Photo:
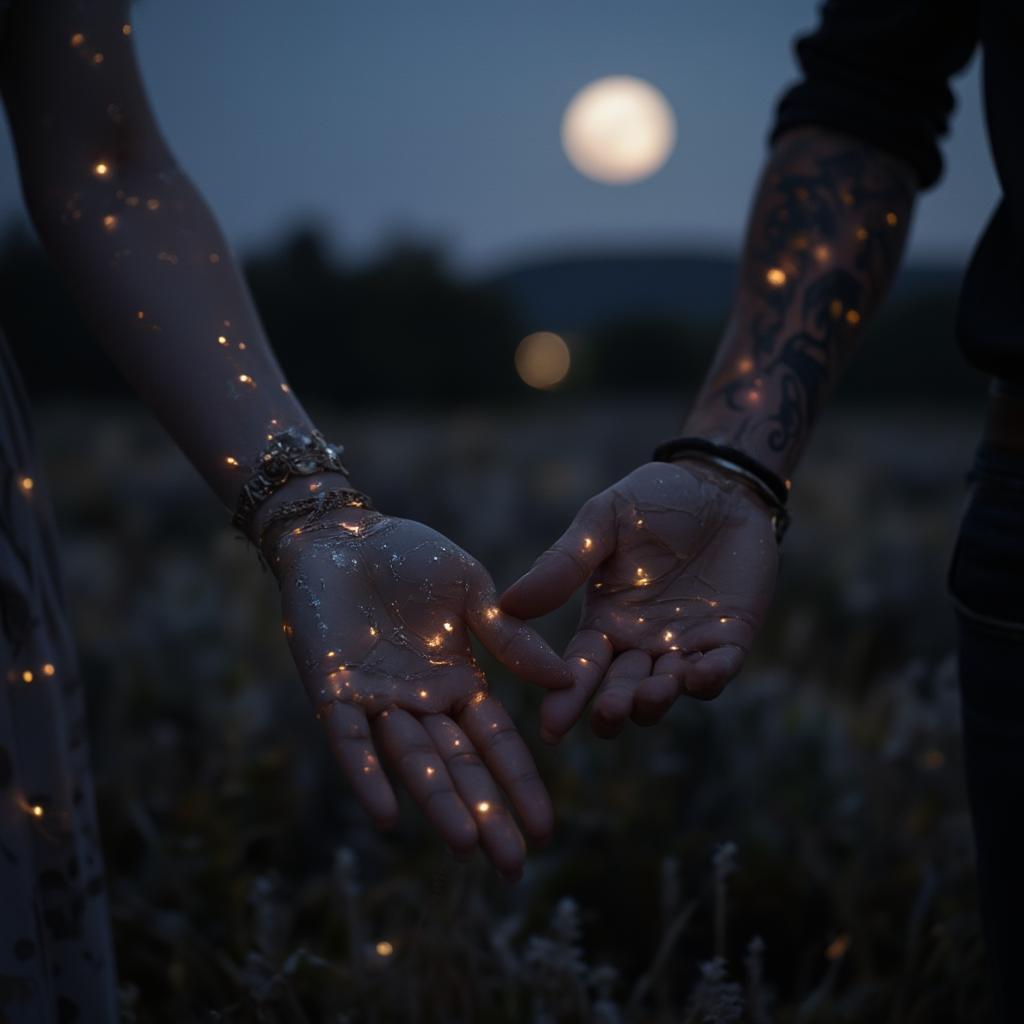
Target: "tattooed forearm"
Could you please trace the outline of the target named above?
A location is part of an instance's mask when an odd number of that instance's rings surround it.
[[[856,140],[814,128],[786,134],[777,145],[762,178],[749,223],[734,306],[726,333],[685,429],[744,449],[786,476],[797,461],[823,401],[853,349],[868,317],[882,300],[897,269],[906,236],[915,190],[914,175],[908,166]]]

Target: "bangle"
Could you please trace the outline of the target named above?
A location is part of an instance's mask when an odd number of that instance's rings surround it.
[[[371,499],[362,492],[350,489],[334,489],[317,495],[282,504],[269,515],[263,525],[256,543],[261,552],[272,526],[287,520],[305,516],[303,523],[297,530],[302,530],[318,523],[328,512],[343,508],[351,508],[369,511],[382,518],[376,511]]]
[[[292,476],[306,476],[325,471],[333,471],[348,476],[348,471],[341,460],[344,447],[329,444],[318,430],[313,429],[306,433],[297,427],[291,427],[269,437],[268,442],[252,468],[252,476],[242,488],[232,522],[247,536],[251,536],[253,516],[257,508]]]
[[[653,461],[669,462],[682,456],[699,460],[723,469],[744,480],[754,488],[772,509],[771,521],[776,541],[781,542],[790,523],[790,517],[786,507],[789,491],[788,485],[776,474],[748,454],[732,447],[715,443],[703,438],[683,437],[665,441],[658,445],[651,456]]]

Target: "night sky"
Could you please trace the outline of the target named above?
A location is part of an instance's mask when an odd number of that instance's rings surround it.
[[[319,226],[347,260],[363,260],[398,237],[427,237],[445,245],[458,268],[483,272],[531,257],[588,248],[662,247],[736,251],[776,97],[795,74],[791,39],[815,23],[813,0],[644,0],[638,3],[447,0],[441,3],[327,0],[140,0],[131,14],[145,79],[166,136],[213,206],[232,241],[244,250],[272,243],[296,223]],[[680,133],[676,152],[664,169],[645,183],[613,187],[588,181],[570,166],[560,147],[561,114],[575,91],[600,75],[634,74],[659,86],[675,109]],[[997,188],[985,141],[977,61],[953,85],[959,98],[943,181],[920,204],[911,246],[912,258],[966,259],[996,200]],[[10,142],[5,136],[0,155],[0,222],[22,217]]]

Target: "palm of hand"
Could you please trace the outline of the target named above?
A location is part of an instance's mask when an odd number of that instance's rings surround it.
[[[597,733],[615,736],[630,715],[640,725],[658,721],[681,691],[703,698],[714,697],[738,671],[770,602],[777,570],[777,550],[767,509],[743,486],[698,463],[644,465],[585,504],[569,530],[502,599],[502,607],[527,618],[562,604],[576,587],[588,580],[580,626],[565,652],[576,678],[572,689],[546,696],[542,710],[542,733],[549,739],[559,738],[572,725],[599,686],[591,721]]]
[[[309,697],[328,730],[331,744],[363,807],[383,826],[393,821],[397,808],[394,792],[381,766],[381,757],[392,766],[454,851],[467,854],[479,841],[501,870],[517,875],[523,860],[523,838],[503,803],[496,782],[506,790],[528,831],[543,838],[551,829],[551,805],[526,746],[476,664],[470,644],[470,630],[509,668],[531,681],[552,687],[568,683],[565,664],[524,624],[499,611],[491,579],[479,563],[451,541],[420,523],[355,511],[338,521],[291,530],[278,544],[274,566],[280,583],[286,635]]]

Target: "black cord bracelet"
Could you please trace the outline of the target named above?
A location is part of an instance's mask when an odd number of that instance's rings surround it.
[[[657,446],[652,455],[652,461],[669,462],[687,452],[700,453],[730,461],[758,478],[775,498],[780,508],[785,508],[789,494],[789,489],[784,481],[779,476],[748,454],[732,447],[716,443],[700,437],[679,437],[664,441]]]

